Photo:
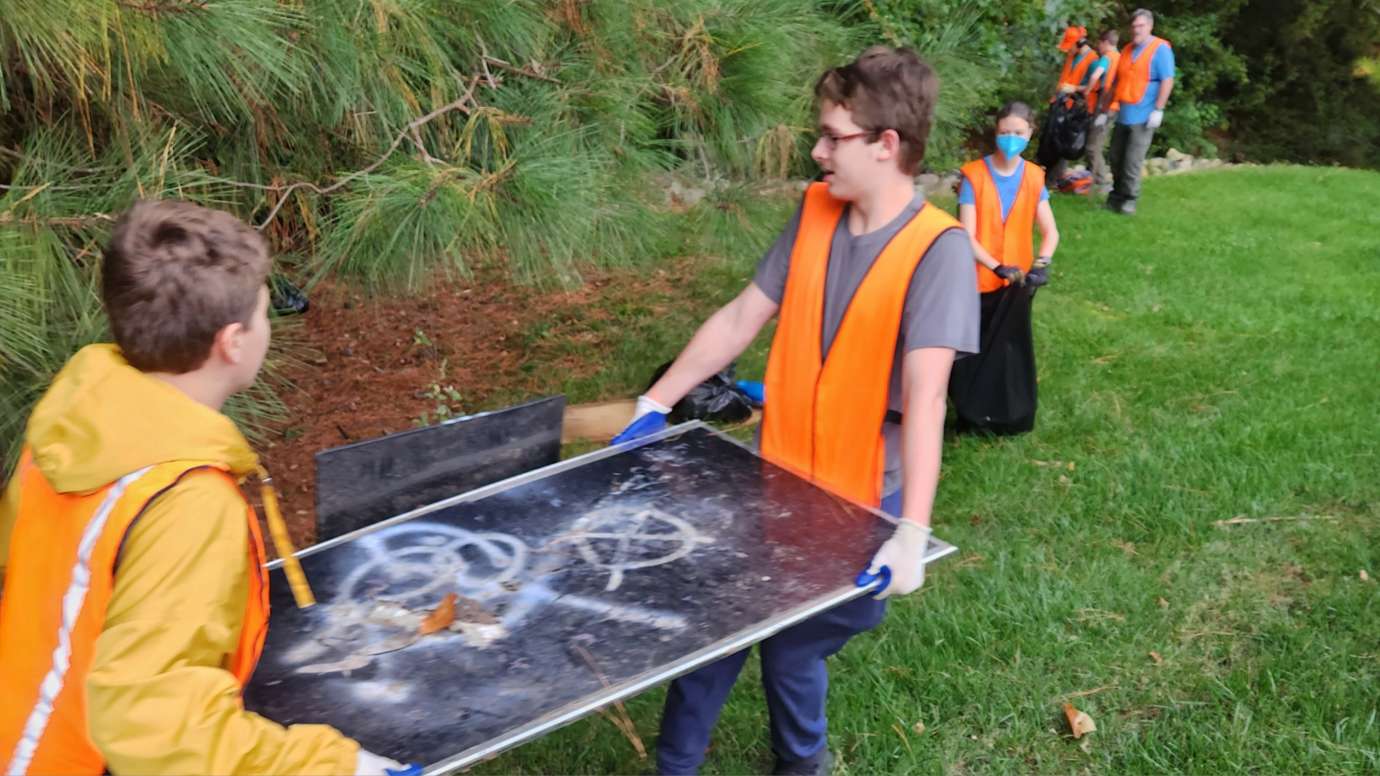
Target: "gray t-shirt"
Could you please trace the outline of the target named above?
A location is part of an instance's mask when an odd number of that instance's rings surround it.
[[[907,290],[890,381],[888,408],[901,412],[902,364],[905,353],[924,347],[952,347],[959,357],[978,352],[980,322],[975,260],[967,234],[957,227],[938,236],[915,271]],[[906,209],[884,227],[862,235],[852,235],[847,228],[848,214],[846,209],[835,231],[830,248],[823,315],[822,352],[826,359],[851,299],[887,243],[926,205],[923,195],[918,192]],[[753,281],[773,302],[782,302],[800,219],[799,208],[759,263]],[[886,457],[883,494],[889,494],[901,486],[901,425],[887,421],[883,427]]]

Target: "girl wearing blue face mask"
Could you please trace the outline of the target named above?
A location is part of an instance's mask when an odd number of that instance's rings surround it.
[[[1033,428],[1035,412],[1035,377],[1033,344],[1030,325],[1030,303],[1034,288],[1046,282],[1046,270],[1060,240],[1045,185],[1045,170],[1021,158],[1033,131],[1032,111],[1025,103],[1013,102],[1001,108],[996,121],[996,153],[963,165],[959,201],[959,218],[970,237],[978,267],[978,288],[981,300],[981,354],[954,363],[949,391],[958,410],[959,430],[975,429],[998,433],[1019,433]],[[1042,235],[1038,257],[1033,248],[1036,225]]]

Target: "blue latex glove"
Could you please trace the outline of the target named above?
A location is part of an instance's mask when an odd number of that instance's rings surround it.
[[[667,425],[667,417],[672,410],[645,396],[640,396],[637,401],[633,419],[622,431],[611,440],[610,444],[614,445],[633,441],[665,429]]]
[[[762,382],[756,381],[739,380],[735,382],[735,387],[744,395],[756,404],[760,405],[764,404],[765,396],[765,387]]]

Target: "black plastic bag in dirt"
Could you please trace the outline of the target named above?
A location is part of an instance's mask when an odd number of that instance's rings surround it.
[[[670,417],[671,422],[682,422],[690,420],[703,420],[730,423],[746,421],[752,414],[751,402],[734,386],[734,364],[726,369],[704,381],[691,390],[685,397],[674,405]],[[658,381],[670,367],[673,362],[667,362],[657,369],[648,385],[648,389]]]
[[[282,315],[304,314],[309,308],[309,301],[305,293],[283,276],[274,274],[269,277],[270,298],[270,306],[276,314]]]
[[[957,413],[957,432],[976,432],[1004,435],[1024,433],[1034,429],[1037,406],[1036,372],[1031,323],[1031,311],[1034,288],[1009,286],[1002,290],[981,294],[981,352],[956,361],[953,366],[949,386],[949,395]]]

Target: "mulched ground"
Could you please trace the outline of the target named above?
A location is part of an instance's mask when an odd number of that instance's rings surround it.
[[[314,453],[326,449],[415,427],[424,413],[434,413],[439,389],[453,388],[462,400],[439,399],[460,414],[491,408],[497,397],[530,397],[558,391],[563,378],[599,370],[598,358],[578,361],[531,350],[526,334],[540,322],[597,319],[610,302],[647,292],[649,286],[674,287],[694,265],[695,259],[682,259],[649,276],[628,271],[587,273],[585,285],[571,290],[544,290],[512,282],[501,270],[480,270],[469,280],[438,279],[416,292],[373,296],[339,282],[327,281],[312,290],[310,308],[291,335],[302,362],[288,367],[280,374],[293,384],[281,394],[290,418],[259,447],[265,467],[275,476],[292,539],[299,548],[314,541]],[[557,336],[586,337],[590,333],[577,325],[558,328]]]

